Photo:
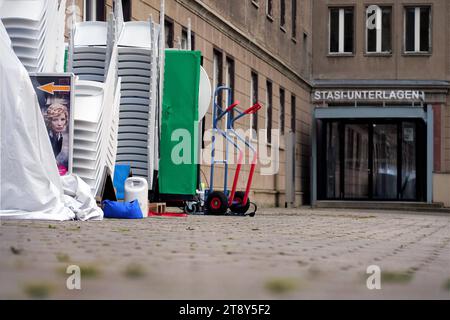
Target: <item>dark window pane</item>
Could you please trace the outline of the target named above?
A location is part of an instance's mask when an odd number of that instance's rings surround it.
[[[269,16],[273,16],[273,7],[272,0],[267,0],[267,13]]]
[[[330,52],[339,52],[339,9],[330,9]]]
[[[230,99],[231,97],[231,103],[233,103],[235,98],[235,94],[234,90],[235,86],[235,64],[233,59],[229,57],[226,58],[227,78],[227,84],[231,89],[231,94]],[[234,110],[233,108],[230,112],[232,118],[234,118]]]
[[[349,9],[345,9],[345,11],[344,16],[345,14],[344,23],[344,51],[347,52],[353,52],[353,47],[354,29],[353,8],[347,8]]]
[[[367,32],[367,48],[368,52],[376,52],[376,36],[377,32],[376,28],[372,28],[374,29],[368,29]]]
[[[267,81],[267,107],[266,105],[267,111],[267,133],[266,131],[267,136],[267,140],[270,144],[271,140],[272,118],[272,83],[269,81]]]
[[[258,100],[258,77],[256,73],[252,72],[251,76],[252,82],[252,105],[256,103]],[[258,119],[257,117],[258,113],[256,113],[252,115],[252,130],[253,128],[256,132],[258,125]]]
[[[172,21],[166,20],[165,21],[165,36],[166,48],[173,48],[174,34],[174,26]]]
[[[280,24],[283,28],[285,25],[285,0],[281,0],[280,9]]]
[[[428,8],[421,8],[420,11],[420,51],[427,52],[430,50],[429,44],[430,26],[430,9]]]
[[[223,85],[223,56],[222,52],[216,49],[213,49],[213,83],[214,89],[215,91],[218,87]],[[217,98],[217,102],[220,107],[223,107],[223,91],[220,91]]]
[[[370,24],[370,28],[367,28],[367,51],[370,52],[376,52],[376,38],[377,30],[375,26],[374,28],[374,24],[376,27],[376,10],[372,10],[374,11],[368,11],[367,14],[367,21],[372,21],[374,22]]]
[[[405,32],[406,32],[405,36],[406,44],[405,42],[406,50],[407,51],[415,51],[415,9],[413,8],[406,8],[406,28]]]
[[[106,21],[105,17],[106,15],[105,4],[105,0],[98,0],[94,3],[96,3],[96,21]]]
[[[187,32],[184,28],[182,31],[181,44],[181,49],[186,50],[188,49],[187,40]]]
[[[383,8],[382,11],[382,50],[383,52],[387,52],[392,50],[391,43],[391,8]]]
[[[296,99],[294,95],[292,95],[291,98],[291,129],[294,133],[296,130]]]
[[[123,16],[125,22],[130,21],[131,21],[132,16],[131,7],[131,0],[122,0]]]
[[[181,47],[183,50],[187,50],[188,48],[188,33],[187,29],[183,28],[182,33],[181,43]],[[191,50],[195,50],[195,36],[193,32],[191,30]]]
[[[280,88],[280,126],[281,135],[284,135],[285,119],[285,90]]]
[[[292,0],[292,37],[295,38],[297,33],[297,0]]]

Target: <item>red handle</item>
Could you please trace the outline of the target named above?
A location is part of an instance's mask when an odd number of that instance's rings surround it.
[[[263,107],[257,102],[256,104],[255,104],[251,107],[244,111],[245,114],[253,114],[255,113]]]
[[[228,107],[225,111],[226,112],[228,112],[240,104],[240,101],[236,101]]]

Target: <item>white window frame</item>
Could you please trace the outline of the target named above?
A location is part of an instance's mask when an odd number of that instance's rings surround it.
[[[432,22],[432,10],[431,6],[404,6],[404,29],[403,36],[404,54],[427,54],[431,53],[432,43],[432,34],[431,30]],[[407,51],[406,36],[407,31],[406,22],[406,13],[407,9],[412,9],[410,8],[415,8],[415,28],[414,33],[415,37],[414,42],[414,51]],[[429,20],[428,33],[429,37],[428,50],[426,51],[420,51],[420,42],[421,44],[420,31],[421,23],[420,10],[421,8],[429,9]]]
[[[353,50],[350,52],[345,51],[344,39],[345,39],[344,35],[345,23],[345,9],[347,9],[351,8],[353,11],[353,20],[355,17],[355,11],[353,7],[329,7],[328,27],[329,31],[328,34],[329,34],[328,41],[328,51],[330,55],[350,55],[354,54],[355,43],[353,46]],[[339,43],[338,52],[332,52],[330,43],[331,37],[331,12],[334,8],[339,10],[339,32],[338,30],[339,36]],[[355,34],[353,34],[353,41],[355,41]],[[352,22],[354,25],[354,20]]]

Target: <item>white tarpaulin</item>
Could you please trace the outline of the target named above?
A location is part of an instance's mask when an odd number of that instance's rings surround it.
[[[0,20],[0,218],[59,220],[66,220],[77,219],[84,220],[93,218],[102,219],[103,213],[96,205],[89,191],[89,187],[82,181],[76,177],[71,176],[60,178],[45,125],[31,81],[26,70],[12,50],[8,36],[3,25]]]

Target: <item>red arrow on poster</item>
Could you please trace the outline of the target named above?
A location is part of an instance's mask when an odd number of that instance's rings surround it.
[[[38,87],[39,90],[46,92],[53,95],[55,91],[56,92],[69,92],[71,88],[69,87],[71,86],[59,85],[55,85],[53,81],[52,83],[48,83],[44,85]]]

